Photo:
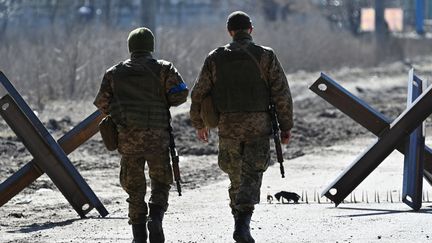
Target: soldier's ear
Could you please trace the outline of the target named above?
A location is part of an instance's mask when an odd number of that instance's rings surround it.
[[[248,33],[251,34],[252,33],[254,28],[253,29],[253,25],[252,27],[248,29]]]
[[[232,37],[235,35],[235,31],[230,31],[228,30],[229,35]]]

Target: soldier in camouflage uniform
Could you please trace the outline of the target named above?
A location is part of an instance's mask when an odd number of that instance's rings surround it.
[[[192,91],[192,102],[190,113],[192,124],[197,130],[198,138],[206,142],[208,138],[208,130],[205,126],[200,114],[201,104],[204,98],[210,95],[216,108],[220,113],[220,118],[218,126],[219,146],[218,165],[228,175],[231,183],[229,189],[230,205],[235,221],[235,227],[233,238],[238,242],[255,242],[250,233],[249,226],[254,207],[260,201],[260,188],[263,174],[269,165],[270,155],[269,138],[271,134],[271,121],[269,111],[270,96],[275,105],[281,133],[282,143],[287,144],[290,138],[290,131],[293,126],[292,100],[288,83],[282,67],[271,48],[257,45],[252,40],[251,33],[253,29],[249,16],[243,12],[238,11],[232,13],[228,18],[227,25],[229,34],[233,37],[233,42],[210,52],[204,63],[201,71]]]
[[[129,204],[129,222],[132,226],[134,242],[147,242],[146,224],[148,211],[146,202],[144,201],[146,193],[146,180],[144,172],[145,161],[148,165],[151,184],[151,195],[149,201],[149,211],[148,228],[150,242],[157,243],[164,242],[164,236],[162,228],[163,213],[167,210],[170,185],[173,181],[169,155],[169,140],[168,125],[170,121],[169,107],[179,105],[185,102],[188,94],[188,90],[180,75],[172,64],[166,61],[153,59],[151,53],[154,49],[154,37],[151,31],[145,27],[133,30],[128,36],[128,45],[132,57],[107,70],[103,78],[101,86],[94,103],[103,113],[111,115],[116,125],[119,133],[118,142],[118,150],[121,155],[120,183],[129,196],[127,200]]]

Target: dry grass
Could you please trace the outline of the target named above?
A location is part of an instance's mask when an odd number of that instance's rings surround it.
[[[47,101],[55,99],[75,99],[92,98],[96,93],[105,69],[128,57],[126,41],[128,30],[117,29],[75,24],[68,28],[57,26],[44,29],[29,29],[9,30],[2,38],[0,49],[0,68],[30,100],[42,108]],[[355,37],[345,31],[332,29],[326,20],[319,16],[295,15],[284,22],[267,23],[259,18],[255,20],[254,37],[257,43],[270,46],[274,48],[286,72],[301,70],[315,71],[348,66],[373,66],[384,60],[393,60],[405,58],[402,45],[389,45],[378,49],[373,37]],[[225,20],[221,19],[219,27],[198,25],[178,28],[170,27],[159,27],[156,31],[157,44],[155,56],[173,62],[190,86],[198,74],[207,53],[213,49],[230,41],[225,29]],[[380,53],[376,50],[388,50]]]
[[[80,99],[94,94],[98,83],[105,69],[122,58],[127,57],[127,49],[124,44],[124,33],[117,31],[106,29],[95,31],[93,27],[76,28],[66,30],[59,27],[28,32],[9,32],[0,47],[0,68],[32,102],[36,102],[40,105],[51,99],[66,98]]]

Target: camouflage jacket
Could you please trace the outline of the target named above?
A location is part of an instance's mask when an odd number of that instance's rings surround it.
[[[265,73],[270,89],[271,96],[276,108],[280,129],[283,131],[289,131],[293,126],[293,111],[291,94],[287,80],[283,69],[272,49],[267,47],[262,47],[264,51],[260,60],[261,69]],[[221,113],[218,128],[220,137],[244,140],[267,136],[271,134],[271,120],[268,112],[237,112],[233,113]],[[197,129],[203,128],[204,124],[200,116],[201,102],[210,92],[215,82],[217,82],[216,77],[217,67],[214,60],[216,52],[212,50],[206,59],[199,75],[193,87],[191,96],[192,100],[190,115],[193,126]],[[234,38],[234,42],[237,42],[243,45],[253,41],[250,35]],[[232,43],[225,46],[228,49],[241,48],[236,45],[232,46]]]
[[[123,154],[137,154],[150,152],[154,152],[162,147],[167,147],[169,138],[167,129],[146,128],[148,129],[136,128],[119,128],[119,152]],[[161,80],[165,85],[166,100],[169,106],[177,106],[185,102],[189,92],[182,78],[174,66],[170,63],[165,61],[161,61],[162,65],[161,73],[160,74]],[[112,87],[113,81],[113,75],[112,73],[115,69],[115,65],[107,70],[104,76],[98,93],[94,101],[94,105],[100,109],[104,114],[110,114],[110,103],[113,99],[113,91]],[[153,57],[148,53],[132,53],[131,59],[125,60],[135,65],[139,65],[144,62]]]

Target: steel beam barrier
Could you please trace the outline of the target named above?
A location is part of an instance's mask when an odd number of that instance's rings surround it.
[[[402,201],[416,211],[417,211],[421,208],[422,200],[423,176],[423,165],[425,141],[424,130],[424,122],[417,128],[414,131],[409,137],[408,141],[405,146],[406,147],[404,161],[403,180]],[[408,86],[407,107],[410,107],[416,98],[420,96],[423,91],[426,87],[426,83],[414,75],[414,69],[409,70]]]
[[[0,208],[12,198],[32,183],[44,173],[36,164],[33,159],[10,177],[0,184]],[[76,148],[92,137],[92,136],[98,132],[98,125],[104,116],[100,111],[96,111],[89,116],[68,132],[57,141],[66,154],[73,152]]]
[[[21,191],[27,187],[43,174],[42,170],[33,162],[28,163],[22,167],[16,172],[2,183],[0,185],[0,207],[7,203],[8,201]]]
[[[66,156],[62,157],[58,156],[63,151],[55,142],[55,146],[46,142],[45,137],[41,135],[15,101],[9,94],[0,99],[0,114],[24,144],[33,157],[35,162],[41,170],[45,171],[54,183],[63,194],[72,206],[83,219],[91,209],[96,208],[102,216],[106,216],[108,213],[102,204],[85,181],[74,167]]]
[[[426,119],[432,112],[432,85],[416,100],[410,108],[406,110],[396,119],[391,123],[389,128],[377,141],[342,172],[340,176],[326,188],[323,192],[325,196],[334,202],[336,206],[341,203],[378,165],[397,147],[399,143]],[[328,88],[325,84],[321,86],[321,92],[326,92]]]
[[[105,216],[109,213],[67,157],[65,153],[50,134],[10,82],[2,72],[0,72],[0,82],[8,93],[9,95],[4,96],[1,100],[0,110],[2,115],[8,124],[25,145],[34,158],[39,168],[46,172],[47,174],[63,194],[72,206],[83,219],[91,209],[96,208],[101,216]]]
[[[390,127],[391,120],[386,117],[382,114],[374,109],[365,102],[358,98],[322,72],[321,75],[309,88],[318,95],[347,115],[352,119],[373,133],[378,136]]]
[[[379,137],[389,129],[391,120],[376,110],[341,86],[335,81],[323,73],[321,75],[309,88],[319,96],[344,113],[359,124],[374,134]],[[424,164],[424,168],[423,175],[430,185],[432,185],[432,149],[425,145]],[[405,153],[405,143],[400,143],[397,148],[398,152]]]

